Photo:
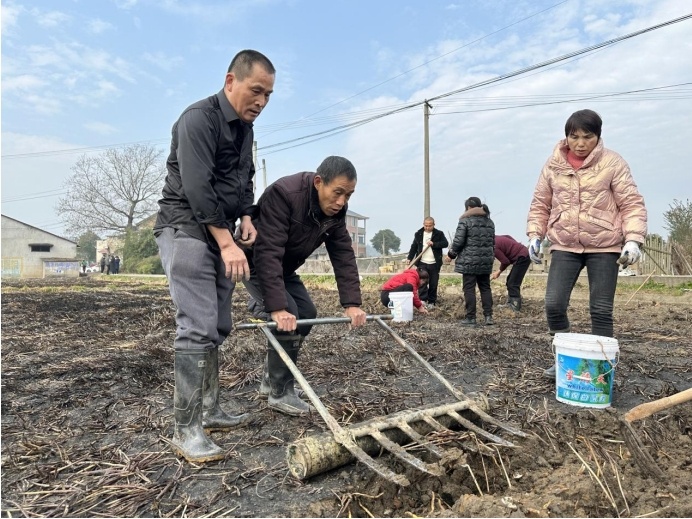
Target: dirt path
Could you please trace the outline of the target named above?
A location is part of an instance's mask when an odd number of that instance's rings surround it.
[[[616,332],[622,353],[615,374],[613,407],[603,411],[557,403],[554,385],[539,376],[551,360],[551,342],[545,331],[541,291],[530,289],[521,315],[497,308],[495,326],[466,329],[456,324],[461,315],[457,296],[446,292],[436,313],[392,328],[450,381],[467,392],[478,391],[488,396],[493,416],[518,426],[530,436],[521,439],[493,430],[518,445],[514,449],[490,445],[465,430],[430,435],[429,439],[446,451],[443,477],[431,477],[406,469],[384,455],[379,459],[407,475],[412,484],[404,489],[383,481],[359,464],[351,464],[301,482],[287,471],[285,448],[291,441],[326,430],[319,417],[289,418],[271,411],[256,395],[265,345],[257,331],[237,331],[222,347],[221,379],[226,406],[253,410],[254,424],[230,433],[214,433],[214,440],[229,452],[225,460],[197,468],[172,456],[166,442],[172,431],[172,368],[173,309],[165,285],[145,282],[102,280],[95,277],[73,281],[2,282],[2,516],[7,517],[93,516],[258,517],[302,516],[407,517],[413,516],[564,517],[692,517],[692,404],[677,407],[635,425],[666,477],[663,483],[642,475],[623,441],[617,420],[621,413],[640,403],[692,387],[692,304],[668,304],[655,294],[644,293],[629,305],[616,305]],[[375,324],[351,331],[340,325],[314,327],[298,365],[331,413],[344,426],[382,415],[454,399]],[[588,304],[580,287],[569,311],[575,332],[589,333]],[[340,315],[336,291],[312,289],[321,316]],[[243,289],[238,290],[233,313],[239,321],[247,318]],[[374,290],[365,294],[367,313],[384,313]]]

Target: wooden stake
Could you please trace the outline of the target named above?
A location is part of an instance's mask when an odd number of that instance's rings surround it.
[[[628,300],[625,304],[625,306],[629,303],[639,290],[645,285],[655,272],[657,268],[654,268],[654,269],[645,280],[637,289]]]

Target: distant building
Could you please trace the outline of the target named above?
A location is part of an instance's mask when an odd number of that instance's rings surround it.
[[[353,249],[356,257],[366,257],[366,221],[368,218],[352,211],[348,209],[346,217],[346,227],[351,237]],[[325,246],[323,244],[313,252],[309,258],[311,260],[328,260],[329,256]]]
[[[1,247],[2,261],[1,274],[3,278],[13,277],[18,278],[71,277],[79,277],[80,261],[77,257],[77,243],[9,217],[2,215],[1,220]]]
[[[368,218],[352,211],[348,209],[346,217],[346,224],[352,240],[352,244],[356,257],[366,257],[366,221]]]

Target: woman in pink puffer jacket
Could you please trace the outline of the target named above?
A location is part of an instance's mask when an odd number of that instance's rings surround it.
[[[580,110],[571,115],[565,125],[566,138],[558,143],[542,170],[535,189],[528,216],[527,231],[531,260],[540,264],[539,252],[541,240],[546,236],[551,243],[551,264],[548,277],[545,302],[548,325],[551,334],[570,331],[567,309],[572,290],[582,269],[587,268],[590,296],[591,331],[594,335],[613,337],[613,305],[618,273],[618,261],[628,266],[637,261],[647,233],[647,214],[643,199],[632,177],[628,164],[620,155],[604,147],[601,138],[602,119],[593,110]],[[555,377],[555,365],[544,373],[548,377]]]

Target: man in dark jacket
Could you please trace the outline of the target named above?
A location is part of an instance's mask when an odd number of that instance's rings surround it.
[[[361,308],[360,281],[351,239],[346,227],[347,202],[355,189],[357,177],[353,163],[342,157],[332,156],[325,159],[315,173],[303,172],[281,178],[266,188],[258,202],[259,210],[254,223],[258,236],[253,248],[247,250],[252,270],[251,278],[245,284],[252,298],[257,302],[261,301],[265,311],[277,325],[275,336],[295,364],[304,337],[310,332],[311,326],[297,326],[296,319],[311,319],[317,317],[317,310],[296,271],[321,244],[325,243],[334,271],[341,304],[354,327],[366,324],[366,314]],[[267,394],[269,407],[293,416],[309,413],[313,407],[296,396],[293,375],[269,343],[260,394]]]
[[[491,275],[491,279],[497,279],[504,270],[510,265],[513,265],[507,278],[506,283],[508,294],[508,307],[516,312],[521,310],[522,301],[520,289],[524,277],[531,263],[528,248],[508,235],[496,235],[495,240],[494,256],[500,263],[500,268]]]
[[[171,443],[175,451],[190,461],[200,463],[224,458],[226,454],[204,431],[225,430],[246,422],[247,415],[232,416],[223,411],[219,404],[219,366],[218,349],[232,329],[231,300],[235,284],[250,273],[245,253],[239,246],[250,246],[257,235],[250,217],[254,208],[252,143],[254,139],[252,124],[267,104],[274,85],[275,68],[265,56],[255,50],[245,50],[238,53],[231,62],[221,91],[186,108],[173,127],[171,149],[167,162],[167,174],[154,231],[176,311],[174,414],[175,430]],[[234,239],[235,224],[240,219],[239,236]]]
[[[427,287],[423,287],[420,292],[420,299],[426,304],[426,308],[430,309],[434,309],[437,302],[437,294],[439,278],[439,274],[442,264],[442,250],[448,246],[448,242],[443,232],[434,227],[435,223],[434,218],[429,216],[424,219],[423,227],[416,232],[407,257],[409,263],[420,254],[423,253],[415,264],[419,269],[427,271],[429,275],[429,281]]]

